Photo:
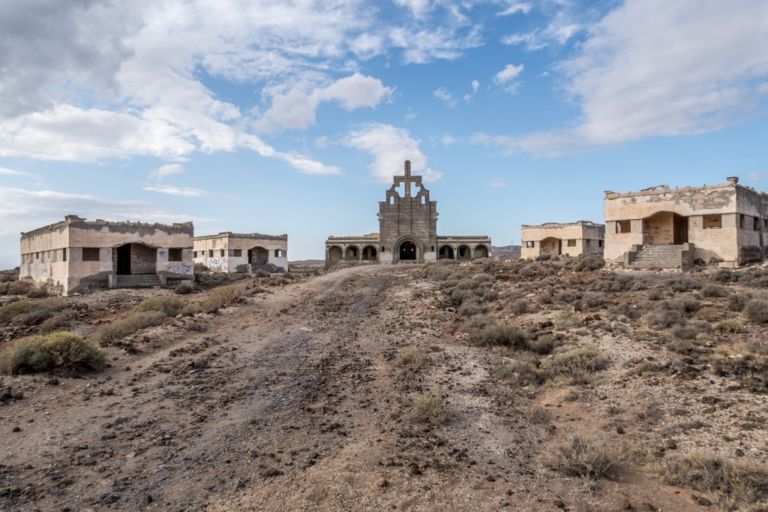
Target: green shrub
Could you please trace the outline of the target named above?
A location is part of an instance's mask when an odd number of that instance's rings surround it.
[[[605,440],[580,435],[572,434],[563,442],[555,446],[550,452],[547,462],[547,466],[556,471],[569,476],[596,479],[604,478],[613,479],[617,477],[620,466],[620,459],[606,448]]]
[[[187,303],[181,299],[171,296],[159,296],[145,299],[135,308],[135,312],[161,312],[165,315],[171,317],[180,314],[184,309]]]
[[[99,326],[94,333],[94,337],[103,344],[109,344],[132,334],[142,329],[162,324],[167,318],[164,312],[158,311],[149,311],[145,312],[135,312],[124,318],[115,320],[107,324]]]
[[[28,325],[37,325],[45,321],[63,307],[63,303],[60,299],[54,298],[39,300],[21,300],[8,303],[0,307],[0,324],[14,323]]]
[[[763,324],[768,323],[768,301],[761,299],[753,299],[747,303],[743,311],[747,318],[753,322]]]
[[[0,352],[0,373],[11,375],[26,373],[36,373],[55,370],[63,370],[69,372],[89,370],[101,370],[105,365],[105,358],[100,350],[77,335],[67,332],[55,332],[44,336],[40,335],[17,339],[5,345]]]

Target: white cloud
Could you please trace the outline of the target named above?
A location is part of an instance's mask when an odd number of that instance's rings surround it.
[[[696,0],[681,0],[671,3],[661,0],[628,0],[588,29],[588,35],[576,55],[562,63],[559,69],[565,78],[565,90],[581,109],[581,115],[574,127],[536,133],[520,137],[496,136],[478,136],[475,140],[498,145],[508,151],[521,151],[552,155],[593,147],[619,144],[649,137],[700,133],[719,129],[750,118],[765,101],[758,89],[768,75],[768,53],[757,49],[768,48],[768,4],[759,0],[741,0],[727,3],[714,1],[703,4]]]
[[[390,183],[393,176],[402,174],[403,163],[406,159],[411,161],[414,173],[423,175],[425,181],[435,181],[441,177],[442,173],[429,168],[427,164],[427,158],[420,148],[420,141],[411,137],[408,131],[388,124],[377,124],[366,125],[348,134],[341,142],[345,145],[368,153],[373,157],[373,161],[369,168],[370,174],[378,181],[382,183]]]
[[[495,178],[489,182],[489,186],[492,188],[503,188],[507,186],[507,181],[501,178]]]
[[[160,184],[160,185],[145,186],[142,190],[177,196],[197,198],[207,195],[206,191],[200,189],[184,187],[178,187]]]
[[[456,106],[456,100],[445,87],[442,86],[437,89],[433,91],[433,96],[439,100],[447,105],[448,107],[453,108]]]
[[[586,24],[592,21],[598,10],[586,8],[581,4],[570,0],[556,0],[541,3],[541,7],[548,19],[544,26],[528,32],[509,34],[501,39],[502,44],[511,45],[524,45],[527,50],[532,51],[538,50],[555,45],[562,46],[584,29]]]
[[[472,94],[476,94],[479,88],[480,83],[479,82],[478,80],[472,80],[471,84],[472,90]]]
[[[183,165],[176,163],[173,164],[165,164],[150,173],[150,177],[158,181],[162,180],[166,177],[170,175],[181,174],[185,171]]]
[[[506,4],[502,10],[497,14],[500,16],[504,16],[513,15],[518,13],[527,14],[532,10],[533,6],[531,2],[522,1],[516,0],[505,0],[504,4]]]
[[[32,174],[27,172],[21,171],[16,170],[0,166],[0,175],[17,176],[32,176]]]
[[[404,7],[410,10],[414,17],[419,18],[425,15],[431,7],[431,0],[393,0],[398,5]]]
[[[350,76],[340,79],[325,87],[306,92],[299,87],[292,89],[284,94],[273,95],[271,108],[258,120],[257,125],[261,130],[272,130],[285,128],[294,129],[305,129],[315,123],[316,110],[320,103],[334,101],[339,103],[342,108],[349,110],[366,107],[373,108],[392,94],[393,89],[385,86],[381,81],[375,78],[357,73]]]
[[[519,87],[520,84],[517,78],[525,68],[523,64],[518,65],[508,64],[500,71],[495,75],[493,81],[509,93],[515,93]]]

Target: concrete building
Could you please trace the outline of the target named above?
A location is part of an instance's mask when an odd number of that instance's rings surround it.
[[[286,234],[275,236],[255,233],[247,234],[241,234],[229,232],[222,232],[214,235],[195,237],[193,253],[194,263],[200,263],[204,265],[210,270],[232,273],[237,272],[246,272],[252,269],[264,268],[271,265],[288,272],[288,258],[287,254],[288,238]]]
[[[547,223],[540,225],[521,225],[521,238],[522,244],[521,257],[527,259],[535,259],[541,256],[557,256],[562,255],[575,257],[584,254],[603,254],[605,231],[604,225],[586,221],[579,221],[571,223]]]
[[[638,268],[687,268],[698,260],[704,263],[731,267],[763,258],[765,253],[765,233],[768,229],[768,195],[738,184],[738,177],[730,177],[725,184],[674,189],[664,186],[626,193],[606,192],[604,201],[606,225],[605,257],[607,261]]]
[[[430,200],[430,192],[422,185],[422,176],[411,176],[410,161],[406,161],[404,175],[394,177],[394,184],[387,190],[385,200],[379,203],[379,232],[355,237],[344,237],[330,236],[326,242],[326,264],[335,264],[341,262],[362,262],[381,263],[416,262],[421,263],[439,260],[466,260],[489,257],[491,253],[491,239],[486,236],[437,236],[437,202]],[[403,196],[397,189],[403,185]],[[414,185],[419,190],[413,195]]]
[[[75,215],[68,215],[63,221],[21,234],[21,256],[20,279],[30,279],[53,292],[65,295],[93,288],[172,285],[193,280],[192,243],[194,231],[192,222],[170,225],[127,222],[88,221]]]

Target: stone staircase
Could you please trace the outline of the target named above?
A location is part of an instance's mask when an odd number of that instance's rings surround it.
[[[684,253],[687,247],[686,245],[644,245],[629,254],[629,268],[640,269],[683,269],[686,259]]]
[[[161,287],[161,282],[159,276],[155,274],[148,274],[146,275],[117,275],[116,286],[122,288],[138,288]]]

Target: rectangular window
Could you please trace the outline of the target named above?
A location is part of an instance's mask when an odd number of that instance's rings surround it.
[[[41,253],[37,252],[35,254],[35,259],[38,260],[39,260],[40,256],[40,254]]]
[[[65,248],[63,249],[62,250],[62,261],[65,262],[67,261],[67,249]]]
[[[718,214],[713,214],[709,215],[703,215],[703,229],[720,229],[722,226],[722,215]]]
[[[220,256],[223,257],[225,256],[225,251],[226,250],[222,249],[220,251]]]
[[[755,231],[759,231],[760,229],[760,220],[758,217],[754,217],[753,220],[753,230]]]
[[[574,239],[571,239],[567,240],[567,247],[576,247],[576,240]]]
[[[526,248],[534,248],[535,246],[535,242],[533,241],[526,241]]]
[[[602,248],[603,246],[604,248],[604,240],[600,239],[599,241],[598,239],[598,247]]]
[[[180,248],[169,248],[168,257],[168,261],[175,262],[179,262],[183,261],[182,254],[182,249]]]
[[[100,252],[99,248],[82,248],[82,261],[100,261]]]
[[[233,252],[233,256],[236,257],[242,257],[242,249],[234,249]]]
[[[631,221],[629,220],[622,220],[620,221],[616,221],[616,233],[630,233],[631,231]]]
[[[213,250],[209,250],[208,253],[209,253],[208,256],[212,258],[213,256]]]
[[[745,217],[747,217],[743,214],[739,214],[739,229],[744,229],[745,223]]]

